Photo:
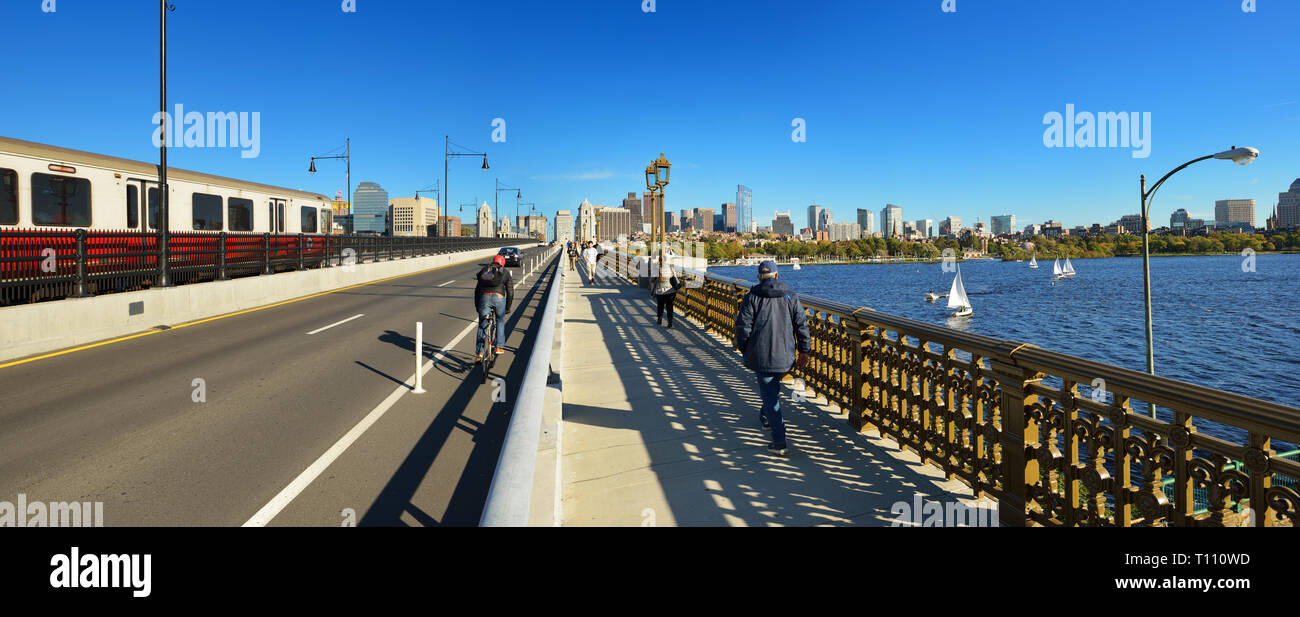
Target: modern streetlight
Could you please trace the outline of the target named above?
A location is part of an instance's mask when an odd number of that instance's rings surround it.
[[[518,211],[518,200],[521,199],[521,188],[505,186],[500,183],[499,178],[495,179],[494,206],[494,215],[499,212],[499,192],[504,191],[515,190],[517,193],[516,223],[517,225]]]
[[[168,121],[166,76],[167,64],[166,54],[167,48],[166,40],[167,14],[175,11],[175,6],[170,4],[165,0],[161,0],[160,25],[160,124],[161,131],[159,179],[159,210],[157,223],[158,237],[159,287],[171,287],[169,263],[170,259],[169,242],[170,235],[169,214],[169,189],[167,179],[167,145],[170,141],[171,125]]]
[[[530,217],[536,210],[536,204],[531,202],[526,202],[518,203],[517,201],[517,209],[523,205],[530,205]],[[531,232],[531,228],[526,226],[525,232],[528,237],[532,238]],[[518,214],[517,217],[518,220]]]
[[[479,153],[470,151],[462,146],[456,144],[452,144],[449,140],[449,136],[446,135],[444,163],[443,194],[447,196],[443,200],[449,200],[448,166],[449,158],[463,156],[483,156],[483,164],[481,169],[486,170],[490,168],[487,161],[487,157],[486,153]],[[466,151],[464,152],[452,152],[452,146]],[[444,224],[443,236],[446,236],[447,229]]]
[[[352,189],[350,178],[350,168],[351,164],[350,155],[350,138],[346,138],[344,152],[342,155],[326,156],[315,156],[311,157],[308,173],[313,175],[317,172],[315,164],[315,160],[346,160],[346,177],[348,197],[348,203],[349,213],[355,214],[354,209]]]
[[[1182,165],[1167,174],[1147,190],[1145,174],[1140,177],[1141,197],[1143,268],[1147,364],[1147,373],[1155,375],[1152,322],[1152,309],[1149,258],[1149,209],[1156,192],[1173,175],[1191,165],[1209,159],[1230,160],[1239,165],[1248,165],[1260,155],[1258,149],[1247,147],[1239,148],[1234,146],[1229,150],[1197,158]],[[1155,406],[1151,405],[1151,416],[1155,417]]]
[[[438,225],[441,221],[441,217],[448,214],[442,211],[445,210],[445,204],[443,204],[441,199],[440,188],[437,181],[432,189],[427,188],[418,190],[415,192],[415,196],[417,203],[422,193],[431,193],[436,195],[436,207],[439,211],[439,217],[436,219],[435,228],[438,228]]]

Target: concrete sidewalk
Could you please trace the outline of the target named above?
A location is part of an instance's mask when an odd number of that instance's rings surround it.
[[[593,526],[730,526],[891,525],[897,516],[890,509],[899,501],[913,508],[918,493],[927,501],[972,503],[970,491],[958,481],[944,481],[940,471],[872,433],[857,434],[837,410],[810,402],[792,404],[788,388],[781,394],[791,449],[788,459],[770,454],[764,449],[769,437],[758,425],[759,403],[755,378],[730,347],[678,314],[671,330],[656,325],[655,306],[648,292],[618,278],[589,278],[585,269],[580,277],[567,277],[564,340],[561,476],[563,524]]]

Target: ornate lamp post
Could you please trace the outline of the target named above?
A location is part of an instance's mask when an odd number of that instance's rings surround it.
[[[1231,160],[1238,165],[1248,165],[1258,157],[1259,151],[1251,147],[1239,148],[1234,146],[1230,150],[1200,157],[1182,165],[1167,174],[1147,190],[1145,174],[1140,177],[1141,199],[1144,294],[1147,361],[1147,373],[1155,375],[1154,360],[1151,293],[1149,259],[1149,209],[1156,192],[1173,175],[1191,165],[1208,159]],[[1154,405],[1151,405],[1151,416],[1155,416]]]

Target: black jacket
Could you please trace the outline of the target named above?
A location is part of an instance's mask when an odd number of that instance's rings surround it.
[[[737,348],[742,352],[745,366],[753,371],[768,373],[786,373],[792,368],[797,358],[796,352],[808,353],[811,349],[811,339],[804,308],[787,284],[776,279],[769,279],[752,287],[741,303],[735,322],[735,337]]]
[[[512,306],[513,298],[513,284],[511,272],[504,267],[493,264],[482,268],[476,276],[476,286],[474,294],[474,299],[476,307],[480,295],[487,293],[496,293],[505,295],[507,310]]]

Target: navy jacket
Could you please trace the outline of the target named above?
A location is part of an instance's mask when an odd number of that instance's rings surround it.
[[[755,372],[776,373],[786,373],[794,366],[797,352],[809,353],[811,349],[810,333],[804,308],[787,284],[776,279],[768,279],[752,287],[741,303],[735,322],[736,329],[735,338],[738,349],[742,352],[745,366]]]

